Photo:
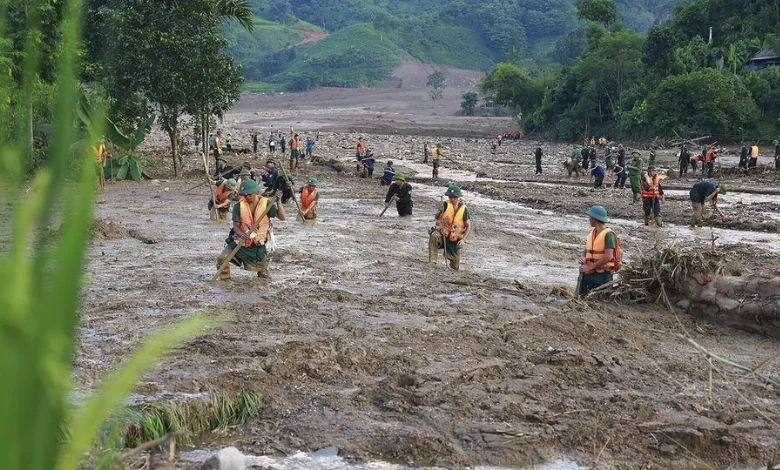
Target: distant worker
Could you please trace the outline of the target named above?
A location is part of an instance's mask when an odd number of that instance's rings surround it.
[[[360,161],[362,158],[364,154],[366,149],[365,145],[363,141],[363,136],[359,137],[357,142],[355,146],[355,151],[356,161]]]
[[[299,161],[300,157],[301,143],[298,134],[294,134],[294,135],[290,142],[290,150],[291,150],[289,163],[291,163],[289,167],[291,171],[299,169]]]
[[[580,275],[578,296],[585,296],[592,290],[605,284],[612,282],[614,272],[618,269],[620,256],[619,242],[615,234],[604,225],[609,222],[608,214],[604,206],[594,205],[586,213],[589,217],[589,222],[592,229],[587,237],[585,250],[579,269]]]
[[[441,143],[439,143],[431,147],[431,151],[432,171],[432,179],[438,179],[439,175],[439,170],[441,157],[443,156],[441,150]]]
[[[656,172],[656,167],[648,167],[647,172],[641,180],[641,195],[643,203],[644,219],[644,225],[649,225],[651,221],[654,221],[657,227],[662,227],[661,208],[661,203],[664,198],[664,194],[663,189],[660,183],[660,177]]]
[[[617,162],[617,166],[622,170],[616,172],[616,179],[614,184],[614,188],[618,188],[622,189],[626,187],[625,186],[626,180],[628,176],[626,161],[625,150],[622,144],[618,148]]]
[[[239,203],[234,205],[232,214],[233,226],[226,240],[226,246],[217,259],[217,266],[220,270],[218,280],[230,280],[230,263],[243,267],[244,270],[257,272],[257,277],[266,278],[270,277],[268,255],[266,244],[271,236],[272,227],[270,219],[275,217],[284,221],[286,217],[282,206],[273,200],[259,195],[260,187],[257,183],[251,180],[242,182],[239,192]],[[239,243],[241,247],[232,260],[223,267],[226,261]]]
[[[650,152],[648,162],[648,166],[656,166],[657,156],[655,150],[651,149]]]
[[[214,154],[215,160],[223,158],[223,151],[222,144],[223,146],[222,134],[220,130],[218,130],[215,135],[213,140]]]
[[[313,150],[315,145],[315,141],[309,136],[307,136],[305,144],[305,158],[311,160],[311,159],[313,155]]]
[[[269,137],[268,144],[269,149],[269,153],[273,155],[275,153],[276,147],[276,138],[273,132],[272,132]]]
[[[448,199],[444,202],[435,217],[435,226],[430,229],[429,248],[429,262],[434,263],[438,260],[438,250],[444,249],[445,258],[449,263],[451,269],[458,271],[461,257],[461,251],[464,247],[472,227],[467,206],[462,199],[462,193],[459,187],[453,184],[444,192]]]
[[[252,144],[253,152],[254,154],[258,153],[258,146],[259,142],[258,133],[254,132],[251,137],[252,137]]]
[[[678,159],[680,167],[679,172],[679,176],[682,178],[683,174],[687,175],[691,157],[687,147],[683,144],[680,148],[679,158]]]
[[[393,178],[393,182],[389,187],[385,199],[385,204],[388,205],[392,201],[393,197],[396,197],[396,206],[398,214],[401,217],[411,216],[413,209],[413,203],[411,195],[412,188],[410,184],[406,183],[404,173],[397,173]]]
[[[307,220],[314,220],[317,216],[317,208],[319,196],[317,185],[318,182],[316,178],[312,176],[306,182],[300,190],[300,203],[302,216]]]
[[[579,177],[580,173],[579,169],[581,160],[581,153],[579,149],[575,146],[570,154],[570,158],[569,162],[565,162],[564,164],[567,170],[568,176],[570,178],[573,172],[575,176]]]
[[[591,169],[591,174],[594,179],[594,189],[604,189],[603,182],[606,172],[600,163],[595,166],[592,171]]]
[[[775,167],[776,171],[780,171],[780,141],[774,139],[773,143],[775,147],[774,152],[774,159]]]
[[[740,152],[740,157],[738,165],[738,168],[742,169],[747,170],[748,160],[750,151],[747,145],[743,142]]]
[[[490,145],[492,152],[496,152],[498,144],[498,140],[496,138],[492,138],[490,142]]]
[[[424,145],[423,152],[424,150],[424,157],[423,164],[428,163],[429,155],[430,157],[430,152],[429,147],[427,141]]]
[[[232,179],[225,179],[215,187],[214,200],[209,199],[208,204],[208,209],[216,208],[216,216],[217,220],[223,220],[227,219],[231,203],[235,196],[237,181],[231,178]]]
[[[596,143],[595,136],[592,136],[590,139],[589,144],[591,147],[595,147]]]
[[[395,170],[393,167],[393,161],[388,161],[383,171],[382,179],[381,177],[380,181],[380,185],[383,186],[392,184],[393,178],[395,175]]]
[[[537,147],[534,154],[535,162],[535,174],[542,174],[542,160],[543,152],[541,148],[542,147]]]
[[[759,155],[759,148],[757,144],[757,142],[753,142],[753,144],[750,149],[750,159],[748,163],[748,168],[756,168]]]
[[[708,178],[712,178],[714,171],[714,165],[716,157],[716,150],[714,146],[710,146],[706,153],[705,158],[706,173]]]
[[[702,226],[703,222],[707,220],[705,207],[706,203],[710,204],[716,214],[722,218],[725,218],[724,214],[717,208],[717,201],[718,195],[726,195],[727,191],[725,184],[719,183],[715,183],[708,181],[699,181],[693,185],[689,193],[693,213],[692,218],[691,227]]]
[[[644,169],[644,163],[639,152],[634,151],[632,154],[633,158],[631,162],[627,167],[630,182],[633,195],[632,204],[636,204],[640,200],[641,188],[641,176]]]

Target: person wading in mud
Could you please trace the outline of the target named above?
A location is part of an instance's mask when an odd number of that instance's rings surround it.
[[[586,213],[589,217],[589,221],[592,228],[587,238],[584,255],[580,262],[580,279],[578,283],[579,288],[578,295],[585,296],[592,290],[613,280],[613,272],[617,270],[618,246],[617,236],[604,225],[609,222],[607,211],[603,206],[594,205]]]
[[[441,151],[441,143],[439,143],[431,148],[432,172],[432,179],[438,179],[439,175],[439,170],[441,158],[443,155]]]
[[[237,182],[233,179],[224,179],[215,189],[215,195],[214,199],[216,201],[216,207],[214,204],[213,200],[209,199],[208,206],[210,211],[215,206],[217,211],[217,220],[223,220],[227,219],[231,203],[235,198],[235,194]]]
[[[543,153],[541,147],[537,147],[534,154],[535,162],[535,174],[542,174],[542,159]]]
[[[680,152],[678,161],[680,166],[679,175],[681,178],[685,174],[687,175],[690,162],[691,156],[686,146],[683,144],[680,148]]]
[[[218,130],[216,134],[213,139],[214,153],[215,160],[222,159],[224,160],[223,155],[223,150],[222,146],[223,144],[221,131]]]
[[[663,193],[663,189],[660,183],[660,177],[656,172],[655,166],[650,166],[647,170],[646,174],[641,179],[641,195],[643,204],[644,218],[644,225],[649,225],[650,221],[654,220],[657,227],[662,227],[661,208],[660,204],[664,198]]]
[[[413,209],[413,203],[411,195],[412,188],[410,184],[406,183],[404,173],[398,173],[393,177],[393,181],[389,187],[385,199],[385,204],[389,205],[393,197],[397,197],[396,206],[398,214],[401,217],[411,216]]]
[[[429,262],[436,263],[438,258],[438,250],[444,249],[445,259],[449,261],[450,268],[459,271],[461,249],[465,247],[465,243],[472,227],[467,206],[462,199],[462,193],[459,187],[453,184],[444,192],[448,200],[444,202],[435,217],[435,226],[430,229],[429,246]]]
[[[230,262],[244,268],[244,270],[257,272],[257,276],[263,278],[269,278],[269,266],[268,253],[266,245],[272,235],[272,229],[271,218],[286,219],[286,215],[282,206],[271,199],[259,195],[260,187],[255,181],[247,180],[242,183],[239,192],[239,203],[234,205],[232,217],[233,226],[226,240],[226,246],[217,259],[218,280],[230,280],[230,264],[222,266],[239,243],[241,247]]]
[[[316,220],[319,195],[316,185],[317,187],[318,182],[316,178],[312,176],[306,182],[300,191],[300,203],[302,216],[307,220]]]
[[[393,166],[393,161],[388,161],[383,171],[382,179],[380,177],[380,185],[383,186],[392,184],[393,178],[395,175],[395,170]]]
[[[633,195],[632,204],[636,204],[640,200],[641,188],[641,177],[644,167],[644,163],[639,152],[634,152],[632,161],[627,167],[631,187]],[[625,183],[625,176],[623,176],[622,182]],[[621,184],[620,188],[624,188],[624,184]],[[625,175],[625,170],[623,172]]]
[[[359,137],[355,147],[355,151],[356,161],[360,162],[364,154],[366,149],[362,136],[360,137]]]
[[[426,164],[428,163],[429,155],[430,157],[430,152],[429,147],[427,141],[425,144],[424,142],[424,147],[423,152],[424,150],[424,158],[423,163]]]
[[[705,205],[709,203],[716,214],[722,218],[726,216],[717,208],[717,199],[719,195],[724,195],[728,192],[725,184],[719,183],[713,183],[709,181],[699,181],[693,185],[689,193],[693,213],[692,218],[691,227],[701,226],[706,219],[707,221]]]

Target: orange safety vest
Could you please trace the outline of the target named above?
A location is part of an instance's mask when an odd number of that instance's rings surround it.
[[[457,210],[448,202],[444,202],[445,208],[436,223],[438,229],[446,238],[452,242],[456,242],[461,240],[465,232],[465,225],[464,216],[466,209],[466,205],[461,202]]]
[[[606,256],[605,238],[608,233],[612,233],[612,229],[606,228],[604,229],[597,235],[595,227],[590,233],[587,239],[586,245],[585,264],[587,266],[591,266],[595,264]],[[598,273],[610,272],[614,272],[616,266],[614,254],[615,250],[613,248],[613,258],[604,264],[598,269],[594,271]]]
[[[243,200],[239,201],[240,215],[240,229],[246,233],[257,223],[257,219],[265,210],[268,204],[268,198],[261,197],[254,211],[255,212],[251,212],[250,205],[247,201]],[[255,229],[257,236],[255,239],[246,238],[243,242],[244,247],[250,247],[253,245],[264,245],[267,239],[271,226],[270,218],[266,214]]]
[[[714,161],[715,152],[714,149],[707,150],[705,162],[710,163]]]
[[[646,173],[645,178],[645,182],[649,189],[645,189],[643,184],[641,191],[641,195],[642,199],[654,199],[660,197],[659,183],[660,179],[658,174],[653,177]]]
[[[757,146],[751,146],[751,159],[755,159],[758,157],[759,153],[759,147]]]
[[[232,191],[232,188],[227,188],[224,183],[216,188],[215,197],[217,204],[221,204],[225,202]]]
[[[313,189],[307,185],[308,186],[304,186],[303,190],[301,193],[301,209],[304,211],[308,209],[315,201],[317,193],[317,188]]]

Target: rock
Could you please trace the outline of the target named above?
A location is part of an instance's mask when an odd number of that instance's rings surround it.
[[[233,447],[222,448],[213,458],[206,461],[204,468],[219,470],[246,470],[246,458],[237,448]],[[219,463],[216,467],[212,467],[215,463]]]
[[[687,310],[691,304],[690,300],[686,299],[682,299],[676,303],[677,307],[683,310]]]
[[[312,455],[312,457],[317,458],[334,457],[338,456],[339,450],[337,447],[332,446],[324,448],[315,451]]]

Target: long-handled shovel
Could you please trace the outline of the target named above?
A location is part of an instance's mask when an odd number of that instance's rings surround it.
[[[297,208],[298,214],[303,222],[306,222],[306,220],[301,207],[296,197],[295,192],[295,187],[284,166],[285,165],[280,165],[285,179],[291,190],[292,194],[292,198]]]

